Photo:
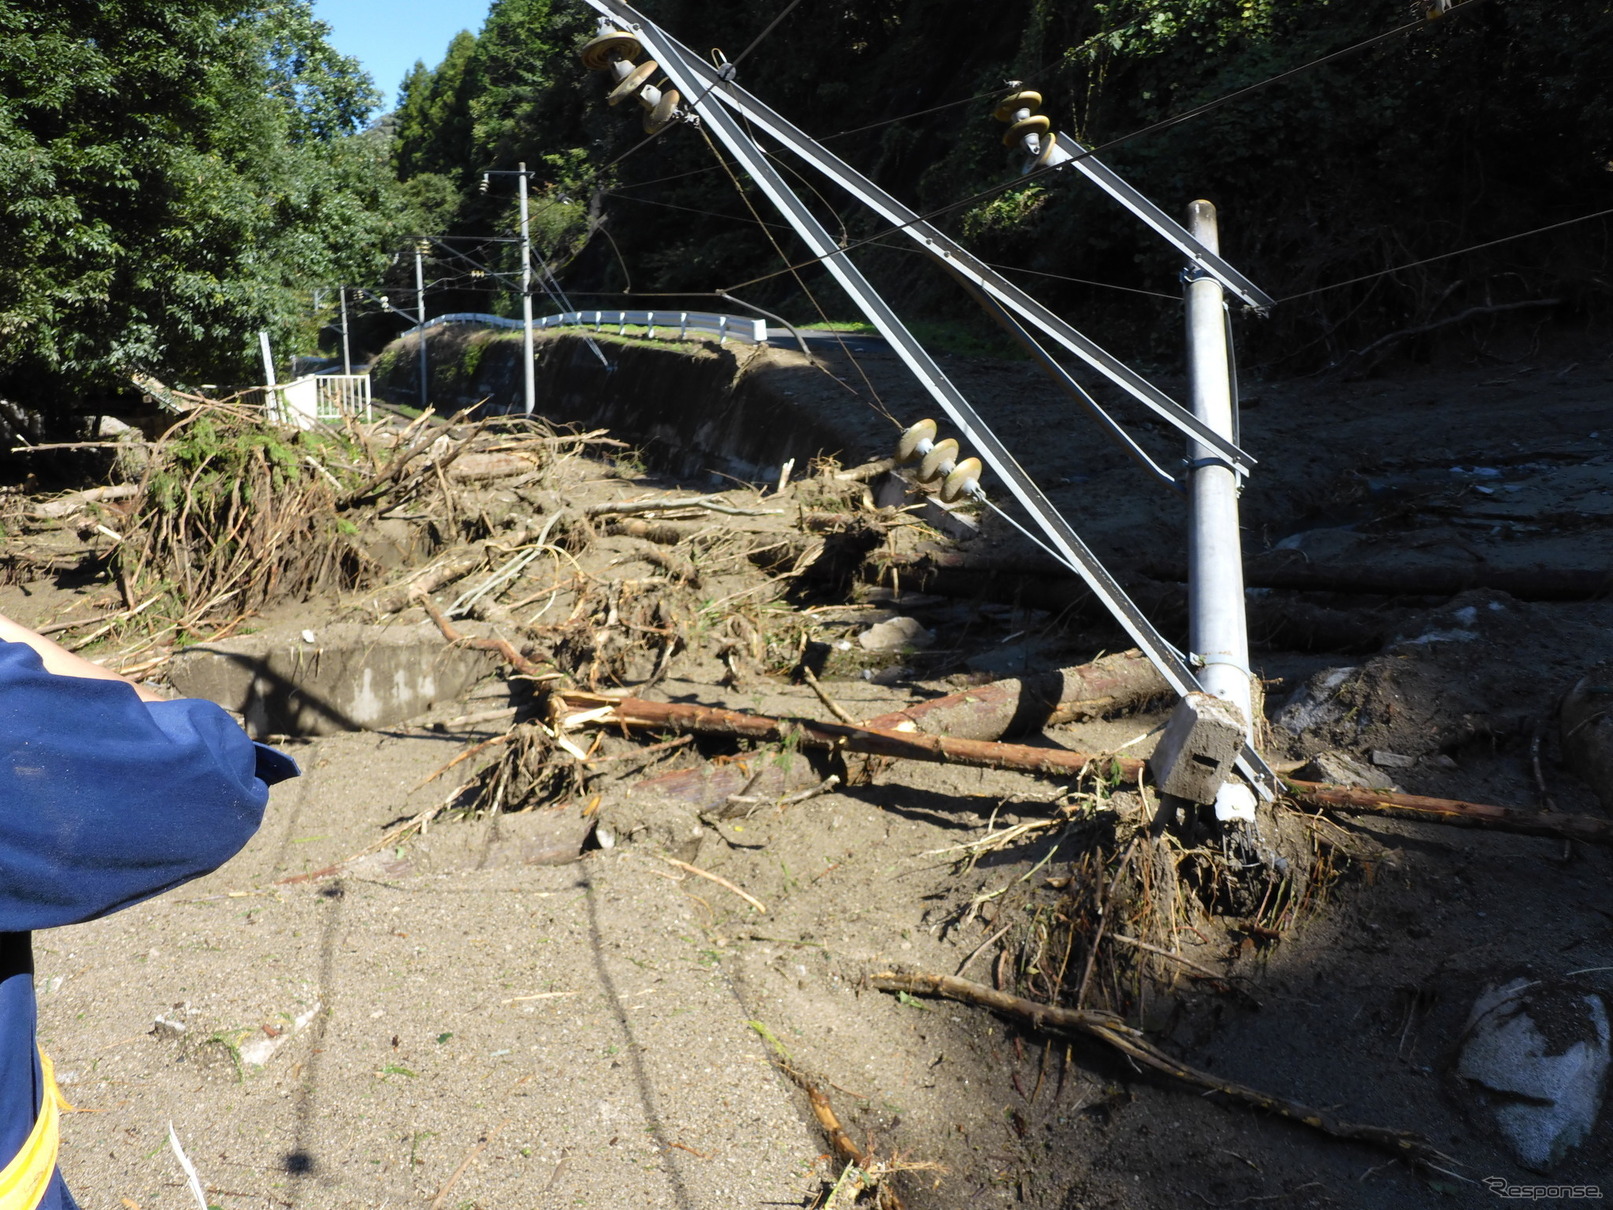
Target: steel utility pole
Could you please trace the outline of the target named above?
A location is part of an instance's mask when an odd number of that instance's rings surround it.
[[[340,304],[343,371],[344,375],[352,375],[351,366],[346,285],[340,287]]]
[[[423,253],[426,247],[425,241],[418,241],[415,247],[415,270],[417,297],[418,341],[420,407],[424,411],[428,406],[428,374],[425,324],[426,318],[425,293],[423,273]]]
[[[1214,449],[1188,441],[1190,520],[1188,571],[1191,650],[1202,664],[1198,678],[1205,691],[1236,706],[1242,715],[1247,739],[1252,742],[1252,701],[1238,509],[1239,475]],[[1235,444],[1237,439],[1224,295],[1221,283],[1192,263],[1186,273],[1187,345],[1193,415],[1218,435]],[[1231,780],[1224,783],[1214,805],[1221,821],[1255,818],[1255,798],[1244,783]],[[1219,253],[1216,209],[1211,202],[1200,200],[1189,205],[1188,229],[1211,253]]]
[[[535,379],[533,338],[532,271],[528,203],[528,174],[525,162],[518,164],[521,253],[521,285],[523,316],[523,338],[524,412],[529,417],[533,414],[535,405]]]

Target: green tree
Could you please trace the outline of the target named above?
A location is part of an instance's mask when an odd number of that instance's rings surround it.
[[[265,327],[284,337],[298,330],[308,309],[303,287],[368,277],[401,212],[380,139],[352,131],[367,113],[369,83],[352,62],[331,54],[304,3],[243,11],[228,0],[0,0],[0,166],[8,185],[0,195],[0,395],[63,422],[84,401],[121,390],[133,369],[177,382],[228,381],[250,372],[255,330]]]
[[[451,41],[444,59],[434,71],[418,61],[404,83],[396,116],[396,166],[399,177],[406,180],[429,172],[465,181],[470,171],[469,157],[473,124],[471,113],[472,78],[467,70],[477,47],[476,35],[463,30]]]
[[[381,95],[355,58],[338,53],[327,40],[332,31],[328,23],[314,17],[310,0],[276,0],[243,12],[236,22],[247,34],[266,73],[269,92],[279,98],[291,115],[289,134],[293,142],[324,141],[361,131],[369,114],[381,103]]]

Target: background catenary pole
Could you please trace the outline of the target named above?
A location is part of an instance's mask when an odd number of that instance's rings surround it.
[[[424,242],[418,242],[415,247],[415,268],[417,299],[418,343],[420,405],[422,410],[428,407],[428,374],[425,323],[426,319],[425,290],[423,275],[423,258]]]
[[[1191,652],[1202,665],[1198,678],[1206,691],[1237,706],[1243,717],[1248,739],[1253,740],[1252,703],[1238,513],[1239,480],[1236,471],[1212,449],[1189,440],[1189,493],[1191,509],[1188,572]],[[1223,438],[1236,438],[1223,286],[1194,264],[1186,272],[1187,345],[1193,415]],[[1212,252],[1219,253],[1217,217],[1214,204],[1199,199],[1189,206],[1188,227],[1193,236]],[[1216,802],[1217,817],[1223,820],[1253,817],[1255,797],[1240,782],[1226,782]]]
[[[340,303],[343,371],[344,375],[352,375],[351,365],[346,285],[340,287]]]
[[[532,293],[532,269],[528,203],[528,175],[525,162],[521,162],[518,167],[521,251],[521,289],[524,325],[523,335],[524,412],[530,417],[534,412],[535,398]]]

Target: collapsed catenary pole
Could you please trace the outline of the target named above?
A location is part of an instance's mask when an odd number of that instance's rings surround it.
[[[524,411],[527,416],[533,415],[535,404],[535,386],[532,295],[532,271],[528,200],[528,174],[525,162],[518,164],[521,253],[521,285],[523,316],[523,365]]]
[[[1190,649],[1202,664],[1198,679],[1206,691],[1237,706],[1245,722],[1246,739],[1253,741],[1253,714],[1238,515],[1238,472],[1211,448],[1189,440],[1189,493],[1191,509],[1188,576]],[[1192,413],[1219,436],[1236,441],[1224,296],[1221,283],[1195,264],[1186,273],[1187,343]],[[1215,803],[1218,820],[1254,819],[1255,798],[1246,785],[1230,781],[1222,786]],[[1215,206],[1200,199],[1189,206],[1188,226],[1192,236],[1213,253],[1219,252]]]

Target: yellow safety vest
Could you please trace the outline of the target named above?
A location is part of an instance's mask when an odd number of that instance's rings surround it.
[[[0,1210],[34,1210],[42,1201],[56,1167],[59,1148],[59,1111],[71,1108],[62,1096],[56,1083],[52,1061],[41,1051],[40,1056],[44,1085],[42,1101],[33,1129],[17,1154],[0,1172]]]

